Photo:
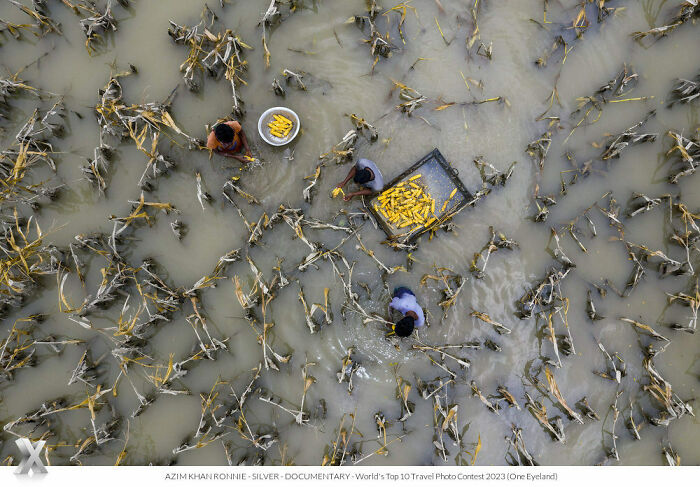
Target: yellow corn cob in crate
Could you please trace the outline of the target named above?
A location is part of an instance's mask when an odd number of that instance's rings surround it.
[[[378,195],[377,200],[381,209],[375,205],[375,209],[385,217],[388,223],[399,229],[410,227],[409,232],[417,231],[436,219],[434,214],[435,202],[431,195],[425,191],[424,187],[416,183],[423,175],[419,174],[397,184]]]

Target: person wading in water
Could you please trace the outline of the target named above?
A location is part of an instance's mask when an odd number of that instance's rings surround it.
[[[351,178],[357,184],[363,186],[361,190],[349,193],[344,196],[344,200],[348,201],[356,196],[370,195],[383,189],[384,183],[382,174],[374,162],[367,159],[361,158],[357,162],[350,170],[346,178],[335,187],[342,189]]]
[[[235,121],[217,123],[207,138],[207,148],[223,156],[233,158],[245,163],[249,161],[251,154],[246,136],[239,122]],[[244,155],[239,154],[243,148],[245,151]]]
[[[405,287],[398,287],[394,289],[393,298],[389,305],[389,307],[398,311],[403,314],[403,318],[395,323],[392,328],[398,337],[407,337],[411,335],[414,329],[424,326],[425,320],[424,313],[420,305],[418,305],[415,295],[411,290]]]

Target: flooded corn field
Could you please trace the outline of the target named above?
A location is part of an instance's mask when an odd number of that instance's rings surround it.
[[[1,190],[0,455],[5,466],[19,464],[15,438],[47,441],[41,458],[49,465],[693,465],[700,463],[698,311],[700,307],[700,197],[696,172],[700,159],[700,6],[697,0],[381,0],[168,0],[4,0],[0,6],[0,166]],[[418,240],[387,237],[360,196],[347,201],[334,190],[358,159],[374,161],[388,183],[437,147],[469,193],[467,204],[425,224]],[[271,147],[258,134],[258,119],[269,107],[288,107],[299,116],[300,132],[287,146]],[[206,140],[214,124],[237,119],[246,135],[251,156],[240,161],[206,149]],[[389,326],[402,316],[388,307],[395,287],[411,288],[427,322],[402,339]]]

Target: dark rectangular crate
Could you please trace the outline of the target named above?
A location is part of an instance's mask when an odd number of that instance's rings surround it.
[[[436,148],[395,178],[384,187],[383,191],[387,190],[401,182],[419,173],[423,176],[421,181],[426,185],[426,191],[435,199],[436,215],[437,219],[432,225],[407,232],[392,225],[379,213],[374,209],[374,205],[378,203],[377,198],[382,193],[377,193],[365,202],[365,206],[375,219],[377,223],[387,235],[389,239],[405,243],[412,243],[422,234],[439,225],[469,203],[473,198],[471,193],[466,188],[458,176],[458,171],[449,164],[437,148]],[[456,188],[457,192],[443,212],[439,211],[451,193]]]

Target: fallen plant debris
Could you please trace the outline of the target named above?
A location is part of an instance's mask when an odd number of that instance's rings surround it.
[[[122,98],[122,88],[118,78],[113,77],[100,92],[100,100],[95,108],[100,131],[100,144],[94,151],[94,157],[82,170],[88,180],[97,186],[100,191],[104,191],[108,186],[106,173],[113,150],[104,140],[108,135],[121,139],[130,138],[139,150],[149,158],[139,182],[140,187],[149,176],[149,170],[154,178],[172,167],[176,164],[160,152],[159,144],[161,135],[170,131],[184,138],[191,147],[203,147],[204,143],[184,133],[175,123],[169,111],[174,93],[162,103],[154,102],[137,105],[127,105]],[[150,138],[150,146],[145,145]]]
[[[670,107],[677,103],[684,104],[688,104],[694,101],[700,97],[700,73],[693,80],[681,79],[676,80],[676,83],[671,92],[672,99],[669,104]]]
[[[632,34],[635,40],[641,41],[650,36],[656,39],[667,36],[676,29],[687,22],[695,22],[700,16],[700,3],[696,0],[684,0],[679,5],[677,13],[669,20],[667,24],[642,32],[639,31]]]
[[[692,388],[678,374],[696,377],[698,367],[684,359],[698,334],[700,213],[692,193],[700,146],[697,118],[698,80],[684,68],[659,75],[648,70],[652,50],[635,57],[639,72],[610,49],[605,64],[586,73],[586,97],[559,101],[564,81],[590,67],[583,55],[630,32],[598,34],[595,28],[622,9],[663,9],[611,1],[578,1],[568,9],[547,1],[533,37],[542,44],[535,81],[547,94],[544,113],[522,96],[522,87],[506,85],[502,96],[477,96],[494,83],[486,67],[508,73],[508,55],[494,21],[504,9],[495,2],[470,1],[462,11],[446,2],[365,3],[365,10],[346,25],[322,1],[274,0],[252,8],[245,2],[208,2],[197,25],[169,24],[169,35],[186,60],[166,59],[173,71],[179,66],[187,90],[176,98],[167,81],[151,88],[170,95],[160,102],[148,102],[149,69],[118,71],[116,59],[95,106],[99,140],[79,138],[95,124],[81,103],[83,79],[66,86],[43,54],[19,70],[10,51],[15,42],[34,55],[48,42],[58,57],[76,48],[83,59],[82,34],[91,59],[69,69],[100,65],[134,26],[113,0],[8,1],[8,9],[30,20],[0,21],[7,73],[0,81],[0,352],[1,396],[22,398],[4,404],[0,448],[9,467],[20,461],[9,449],[16,437],[47,440],[47,465],[174,464],[213,454],[230,465],[353,465],[416,462],[462,466],[498,462],[526,466],[550,459],[551,448],[563,448],[557,458],[634,463],[648,458],[627,448],[632,442],[671,466],[693,461],[679,434],[696,416]],[[383,240],[366,207],[315,196],[329,192],[329,171],[358,157],[375,157],[389,178],[428,134],[412,130],[416,118],[450,141],[469,135],[467,146],[443,142],[452,166],[474,190],[465,215],[456,210],[433,222],[422,241]],[[184,131],[203,123],[187,107],[209,103],[217,93],[204,79],[227,79],[232,91],[231,113],[220,120],[245,117],[244,95],[256,92],[247,108],[258,114],[262,97],[285,96],[291,106],[303,100],[305,141],[286,151],[252,145],[256,161],[238,170],[201,151],[205,143]],[[425,313],[427,326],[399,339],[387,307],[394,286],[412,286]],[[665,25],[635,34],[640,41],[660,38],[698,19],[697,1],[684,0]],[[628,107],[632,127],[602,139],[596,123],[611,106]],[[471,99],[460,102],[445,73],[455,51],[485,72],[451,70],[452,80],[466,85]],[[61,3],[79,16],[77,47],[64,42],[59,24]],[[424,49],[423,30],[437,28],[438,56],[401,59],[406,47]],[[535,163],[525,168],[491,153],[500,136]],[[51,382],[63,371],[60,393],[25,394],[27,373]],[[144,446],[143,435],[154,435],[152,415],[161,416],[174,436]],[[664,81],[664,93],[632,94],[646,74]],[[297,39],[321,12],[331,20],[308,43]],[[256,56],[237,33],[253,31],[262,30],[262,52]],[[505,117],[468,110],[483,104],[508,106],[518,104]],[[354,84],[367,88],[365,105],[342,105],[330,100],[358,97]],[[368,46],[371,61],[349,57],[353,39]],[[501,124],[490,140],[473,127]],[[493,440],[495,423],[505,424],[505,444]],[[141,5],[120,0],[119,6],[140,16]],[[652,121],[664,97],[672,108]],[[86,166],[75,166],[86,146],[91,153]],[[599,431],[600,442],[574,442]],[[428,224],[425,204],[414,222]],[[80,186],[80,172],[98,191]],[[422,16],[433,8],[436,24]],[[608,121],[619,132],[621,117]],[[626,150],[642,143],[647,151]],[[315,134],[319,120],[325,137]]]
[[[698,167],[700,158],[700,127],[695,128],[695,135],[692,139],[684,137],[682,134],[670,130],[667,134],[673,141],[673,146],[666,152],[666,157],[672,156],[673,165],[668,178],[670,183],[674,184],[678,183],[681,178],[694,174]]]
[[[611,136],[609,141],[606,146],[604,151],[600,156],[602,160],[607,160],[615,158],[619,158],[623,150],[632,145],[640,143],[651,142],[655,140],[658,134],[652,133],[641,134],[636,131],[651,118],[655,116],[656,112],[651,110],[641,121],[617,135]]]
[[[518,247],[518,243],[511,239],[509,239],[501,232],[496,233],[492,227],[488,227],[492,236],[479,253],[475,253],[470,266],[470,271],[475,278],[482,279],[485,277],[485,272],[490,256],[499,249],[504,249],[513,250]]]
[[[220,79],[222,75],[228,80],[231,86],[233,104],[232,113],[239,118],[245,114],[243,103],[237,91],[239,86],[247,84],[243,77],[244,73],[247,68],[247,62],[244,58],[244,49],[253,49],[230,30],[226,29],[215,34],[210,31],[216,19],[215,14],[209,14],[209,21],[207,22],[207,9],[205,9],[200,23],[193,27],[183,26],[177,24],[171,20],[168,33],[175,43],[180,44],[188,48],[188,57],[180,66],[187,87],[192,91],[199,91],[202,83],[202,77],[204,73],[215,79]]]

